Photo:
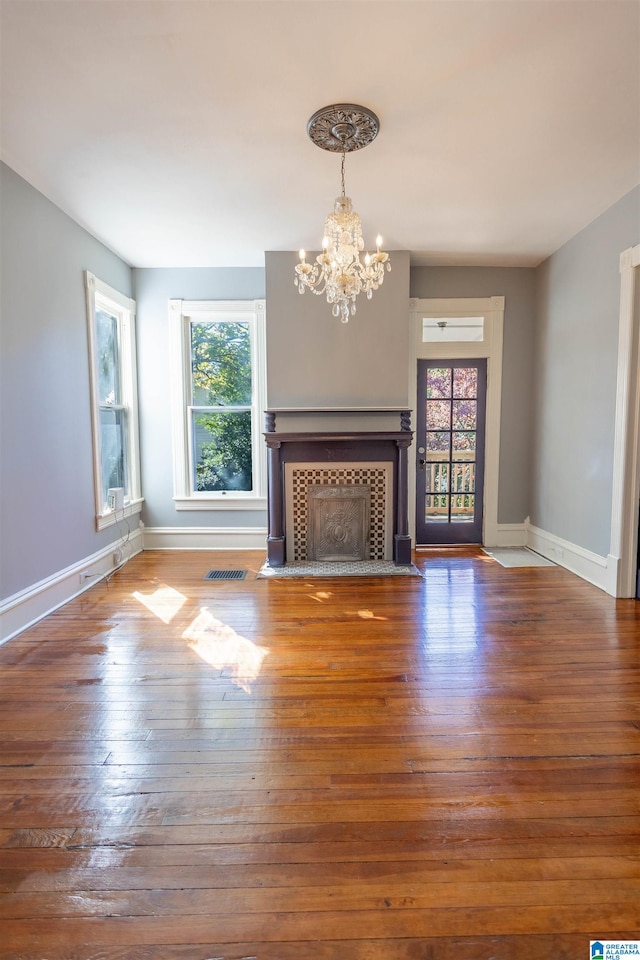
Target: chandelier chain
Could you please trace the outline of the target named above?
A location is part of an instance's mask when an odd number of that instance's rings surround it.
[[[341,179],[342,197],[346,197],[345,184],[345,162],[346,154],[344,149],[342,153],[341,168]]]

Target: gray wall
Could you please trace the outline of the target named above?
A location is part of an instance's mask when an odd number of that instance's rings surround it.
[[[409,254],[404,251],[391,251],[392,270],[369,302],[363,295],[358,298],[356,315],[345,324],[333,316],[324,296],[314,296],[309,290],[301,297],[293,283],[297,255],[292,252],[270,252],[266,254],[267,316],[267,397],[269,406],[332,407],[367,406],[402,406],[407,404],[408,391],[407,378],[409,341],[408,310],[409,276]]]
[[[534,362],[535,414],[532,448],[531,520],[537,527],[605,557],[609,553],[620,289],[619,258],[621,251],[640,242],[640,187],[628,194],[572,239],[538,268],[535,358]]]
[[[173,477],[169,351],[169,299],[206,300],[263,299],[265,295],[264,284],[264,270],[258,268],[144,269],[134,270],[135,294],[137,304],[138,380],[141,450],[141,474],[144,498],[142,518],[145,525],[153,527],[215,527],[266,526],[266,511],[176,511],[173,501]]]
[[[370,302],[360,299],[356,316],[345,326],[333,317],[323,297],[299,296],[293,285],[294,253],[268,253],[266,276],[262,269],[131,269],[6,166],[0,165],[2,196],[1,240],[0,497],[0,595],[5,599],[116,541],[114,530],[95,532],[88,360],[83,271],[88,269],[138,303],[138,345],[144,520],[148,526],[264,526],[264,512],[176,512],[173,505],[169,380],[168,300],[175,299],[267,299],[268,403],[273,406],[403,406],[408,402],[408,298],[506,296],[499,504],[499,522],[519,523],[530,513],[533,524],[605,557],[609,549],[613,435],[615,404],[620,252],[640,241],[640,187],[616,204],[536,270],[432,267],[409,269],[409,254],[395,251],[392,271]]]
[[[535,270],[522,268],[453,267],[414,267],[411,271],[411,298],[464,298],[504,296],[505,301],[499,483],[498,504],[498,522],[503,523],[522,523],[529,513],[530,493],[534,323],[535,315]]]
[[[1,207],[0,392],[0,430],[2,453],[0,460],[0,596],[6,598],[85,558],[119,538],[117,529],[95,532],[95,515],[86,315],[83,271],[87,269],[129,297],[133,293],[130,268],[4,164],[0,166]]]

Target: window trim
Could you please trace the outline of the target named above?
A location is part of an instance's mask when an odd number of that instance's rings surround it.
[[[264,300],[221,301],[203,300],[169,300],[170,348],[174,502],[176,510],[263,510],[267,507],[266,492],[267,481],[266,450],[262,434],[266,401],[266,305]],[[191,433],[189,424],[190,394],[190,346],[189,327],[191,322],[217,321],[225,318],[247,322],[251,324],[252,400],[252,436],[254,489],[250,492],[238,491],[197,491],[192,489],[191,466]]]
[[[91,411],[95,513],[96,527],[98,531],[113,525],[134,514],[140,513],[143,500],[140,485],[139,428],[138,416],[135,321],[136,309],[135,301],[123,295],[90,272],[85,270]],[[129,492],[122,509],[110,509],[103,503],[102,486],[102,458],[98,383],[96,312],[101,306],[117,317],[121,371],[122,403],[117,406],[126,408],[129,418],[127,461]]]

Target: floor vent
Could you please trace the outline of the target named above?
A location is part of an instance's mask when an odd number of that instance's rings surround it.
[[[241,580],[245,579],[247,570],[210,570],[204,577],[205,580]]]

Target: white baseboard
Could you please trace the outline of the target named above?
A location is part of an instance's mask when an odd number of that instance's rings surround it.
[[[526,545],[527,531],[526,523],[521,523],[517,524],[497,524],[497,533],[495,546],[502,547],[521,547]]]
[[[124,545],[118,541],[20,592],[9,597],[0,604],[0,644],[12,638],[85,591],[113,571],[123,562],[143,550],[142,530],[134,530]],[[116,559],[119,550],[120,559]]]
[[[527,523],[527,537],[526,546],[610,594],[616,597],[617,581],[617,560],[609,554],[606,558]]]
[[[144,527],[144,550],[266,550],[267,529],[259,527],[254,528],[242,527],[227,528],[201,527],[180,527],[176,528],[164,527]]]
[[[117,542],[19,593],[13,595],[0,604],[0,644],[10,639],[88,589],[117,568],[116,551],[123,548]],[[486,546],[526,546],[616,597],[618,559],[610,555],[605,558],[534,526],[528,520],[523,524],[498,524],[492,534],[493,543]],[[144,550],[266,550],[267,528],[145,528],[141,527],[130,534],[123,560]]]

